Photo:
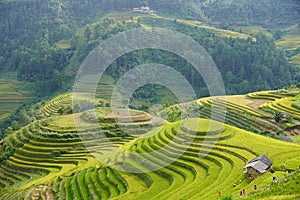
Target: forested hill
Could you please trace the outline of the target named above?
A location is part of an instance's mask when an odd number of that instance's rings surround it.
[[[134,0],[130,1],[116,0],[103,0],[102,6],[106,9],[117,9],[130,8],[143,5],[147,5],[156,10],[157,11],[180,17],[196,19],[203,21],[204,20],[213,20],[210,22],[234,22],[239,21],[259,23],[280,24],[286,23],[291,21],[296,22],[299,15],[300,5],[298,0],[226,0],[185,0],[187,1],[177,0],[170,1],[168,0]]]
[[[277,25],[287,25],[291,23],[295,23],[299,18],[300,6],[300,2],[297,0],[241,0],[237,1],[231,0],[214,0],[216,1],[211,1],[203,7],[204,14],[213,21],[231,23],[238,23],[236,22],[244,23],[248,23],[263,24],[268,26]]]
[[[16,71],[18,80],[37,82],[37,95],[48,94],[60,89],[65,83],[74,78],[74,74],[65,74],[66,67],[72,65],[77,66],[69,68],[75,71],[89,51],[105,38],[124,30],[144,24],[149,25],[146,19],[138,22],[126,22],[121,19],[107,18],[103,16],[112,11],[124,12],[127,8],[137,7],[143,5],[148,5],[162,16],[168,16],[174,19],[168,22],[171,28],[192,36],[204,46],[213,57],[221,70],[228,92],[232,93],[247,92],[256,90],[280,88],[291,83],[295,77],[291,76],[294,72],[292,67],[286,61],[283,53],[277,50],[272,39],[257,35],[257,42],[253,44],[252,40],[227,39],[208,30],[204,30],[187,24],[176,23],[174,18],[197,19],[209,24],[220,23],[221,19],[228,19],[233,18],[252,21],[264,19],[277,19],[281,16],[283,20],[288,18],[295,19],[299,3],[295,0],[275,0],[271,2],[267,0],[237,1],[219,1],[191,0],[183,2],[179,0],[172,1],[162,0],[134,0],[130,1],[118,0],[82,0],[78,1],[66,0],[60,1],[56,0],[48,1],[43,0],[17,1],[0,1],[0,72]],[[116,66],[111,74],[115,79],[121,74]],[[274,12],[264,5],[269,3],[274,7]],[[58,46],[59,42],[67,41],[65,46]],[[131,63],[119,63],[118,66],[127,66]],[[115,24],[114,29],[109,28],[109,24]],[[100,21],[94,23],[99,17],[104,17]],[[233,11],[228,8],[240,8]],[[248,7],[249,3],[254,6]],[[267,9],[266,13],[263,9]]]

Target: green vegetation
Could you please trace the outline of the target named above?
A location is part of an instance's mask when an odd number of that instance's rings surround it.
[[[289,50],[296,50],[300,45],[300,41],[299,43],[300,37],[300,36],[296,35],[292,35],[294,36],[287,36],[282,39],[281,40],[277,42],[277,45],[281,47],[284,47]]]
[[[58,48],[63,49],[67,49],[71,48],[71,42],[68,40],[62,40],[58,41],[56,45],[57,45]]]
[[[11,134],[1,141],[2,162],[0,166],[1,186],[0,194],[2,199],[8,199],[13,197],[36,196],[40,198],[44,195],[42,191],[59,199],[107,199],[111,198],[122,199],[137,199],[144,198],[148,199],[167,198],[200,199],[198,198],[215,199],[221,192],[221,198],[239,197],[239,190],[246,189],[246,198],[253,199],[275,196],[288,195],[291,199],[299,194],[297,188],[297,174],[285,176],[281,166],[285,162],[285,170],[293,171],[299,168],[300,159],[298,155],[300,151],[299,145],[281,141],[254,134],[238,128],[207,119],[189,118],[172,123],[167,122],[150,133],[146,126],[141,126],[140,121],[144,119],[145,112],[130,110],[128,118],[140,118],[127,125],[126,129],[130,136],[123,133],[124,127],[117,127],[113,121],[96,121],[83,118],[89,111],[82,113],[57,115],[44,120],[34,122]],[[246,124],[251,120],[258,129],[267,128],[261,124],[273,121],[265,112],[259,110],[256,102],[271,95],[278,97],[273,101],[289,98],[297,101],[298,97],[284,96],[294,94],[296,88],[290,88],[277,93],[271,92],[262,92],[250,95],[251,99],[241,95],[237,97],[227,97],[228,116],[226,123],[247,129]],[[122,166],[124,170],[134,169],[144,173],[138,174],[118,171],[104,165],[96,159],[98,155],[104,155],[116,147],[121,147],[133,153],[144,153],[128,157]],[[243,174],[243,167],[248,161],[261,154],[266,154],[273,162],[272,170],[251,181]],[[212,101],[208,98],[197,100],[202,114],[209,105],[219,106],[221,102],[216,98]],[[60,99],[70,99],[70,94],[64,94],[56,97],[47,103],[44,108],[50,108],[54,101],[59,108],[67,102]],[[118,163],[124,155],[118,151],[105,158],[111,164]],[[97,115],[101,118],[109,116],[111,112],[110,108],[99,108]],[[194,109],[195,102],[179,105],[187,112]],[[154,166],[166,165],[158,170],[148,172],[142,172]],[[277,186],[272,183],[272,176],[277,176],[279,182]],[[246,119],[233,121],[241,115]],[[254,183],[259,189],[256,193],[253,189]],[[106,137],[99,135],[101,129]],[[286,101],[282,101],[282,105],[288,105]],[[265,120],[258,123],[258,119]],[[260,97],[256,101],[255,96]],[[138,137],[144,134],[146,137]],[[74,118],[77,123],[75,127]]]
[[[297,136],[292,137],[293,142],[299,144],[300,144],[300,136],[299,135]]]
[[[222,31],[222,30],[201,25],[191,25],[185,21],[183,21],[160,17],[155,15],[138,17],[137,23],[142,26],[158,26],[167,27],[191,36],[201,44],[210,54],[219,68],[224,80],[227,92],[230,94],[237,93],[243,93],[276,87],[281,88],[292,81],[292,77],[291,73],[293,69],[285,60],[284,54],[276,48],[273,40],[260,33],[252,37],[235,32]],[[113,78],[117,80],[127,71],[133,67],[141,64],[145,64],[151,62],[162,63],[173,67],[180,72],[185,75],[186,79],[191,83],[196,92],[199,97],[208,95],[206,87],[203,87],[203,79],[199,78],[202,76],[195,76],[195,72],[190,64],[177,56],[161,50],[140,50],[121,57],[114,63],[110,67],[108,72]],[[156,87],[143,87],[133,98],[138,98],[151,99],[155,96],[160,96]],[[95,35],[98,23],[88,27],[91,31],[91,35]],[[245,73],[250,70],[254,71],[251,74]],[[285,63],[278,67],[278,62]],[[94,37],[92,41],[98,40]],[[119,63],[126,63],[125,66]],[[182,66],[185,66],[184,72]],[[280,74],[280,77],[274,77]]]
[[[257,192],[254,192],[244,199],[250,200],[251,199],[296,199],[300,197],[300,195],[298,191],[300,186],[299,185],[299,180],[300,176],[299,171],[298,169],[297,171],[291,174],[288,174],[281,178],[275,182],[270,184],[270,185],[263,189]],[[272,196],[274,197],[269,197]]]
[[[300,84],[282,88],[300,81],[299,65],[299,0],[210,0],[192,1],[144,0],[126,1],[122,0],[40,1],[36,0],[24,1],[5,0],[0,2],[0,45],[0,199],[138,199],[238,199],[241,191],[245,189],[244,199],[300,199],[299,187],[300,141]],[[208,96],[209,92],[202,78],[184,58],[164,50],[154,49],[142,49],[122,55],[113,62],[101,77],[89,75],[75,87],[82,92],[71,92],[79,67],[91,50],[110,37],[128,29],[164,27],[190,36],[205,48],[216,64],[223,78],[227,94],[247,94],[222,97],[208,97],[188,102],[180,102],[171,90],[161,85],[147,84],[137,89],[131,97],[128,110],[111,108],[112,92],[121,77],[136,66],[152,63],[158,63],[170,66],[179,72],[190,82],[198,98]],[[274,162],[269,170],[252,181],[243,172],[246,163],[263,153]],[[152,14],[131,11],[134,7],[148,6],[156,12]],[[127,42],[125,38],[115,49],[121,48]],[[95,81],[99,82],[95,93],[92,87]],[[259,189],[253,190],[254,184]]]
[[[276,42],[276,45],[287,50],[286,51],[287,56],[291,62],[293,64],[298,67],[300,66],[299,58],[300,56],[300,44],[299,39],[300,41],[300,36],[298,35],[288,35],[284,37]]]
[[[224,79],[228,93],[246,93],[252,91],[280,88],[292,82],[293,69],[286,61],[283,54],[273,47],[274,41],[259,35],[250,35],[230,30],[219,29],[214,27],[220,20],[230,20],[230,16],[221,17],[220,13],[233,13],[238,16],[245,14],[250,17],[246,23],[252,23],[256,20],[272,18],[269,26],[277,24],[279,15],[289,18],[294,17],[294,12],[288,12],[295,9],[292,3],[278,0],[269,7],[268,0],[252,2],[242,1],[239,5],[234,1],[223,2],[219,1],[205,1],[198,3],[191,1],[185,2],[183,6],[181,1],[175,1],[171,4],[163,0],[156,2],[139,1],[131,2],[117,2],[109,0],[103,2],[89,1],[80,4],[66,0],[64,3],[56,1],[52,4],[40,4],[40,2],[26,2],[4,1],[2,14],[6,20],[1,27],[1,42],[6,48],[1,48],[1,54],[0,63],[4,66],[0,71],[17,71],[18,79],[35,82],[35,96],[44,96],[62,88],[70,88],[70,84],[76,75],[76,71],[88,53],[100,42],[119,32],[134,28],[146,26],[161,26],[171,28],[191,36],[207,49],[220,69]],[[115,81],[131,67],[149,62],[153,56],[153,51],[145,51],[124,56],[111,66],[109,72]],[[177,56],[163,55],[159,60],[156,56],[155,61],[164,63],[179,69],[188,64],[183,61],[178,62]],[[131,8],[147,4],[152,8],[157,11],[157,15],[147,15],[139,14],[129,11],[124,11],[124,8]],[[190,78],[196,89],[203,84],[201,80]],[[207,95],[204,87],[197,93],[199,97]],[[246,10],[247,6],[252,6],[257,16]],[[193,72],[189,68],[185,77],[192,77]],[[231,6],[240,8],[239,12],[231,12]],[[250,69],[254,71],[250,76],[246,72]],[[101,98],[108,99],[105,93]],[[277,11],[271,12],[271,7]],[[24,34],[23,29],[29,30]],[[115,9],[114,13],[108,12]]]
[[[48,102],[41,110],[42,114],[46,116],[48,116],[60,114],[71,114],[72,112],[72,99],[70,94],[64,94],[60,95]]]
[[[183,128],[184,128],[197,133],[198,134],[217,134],[223,132],[224,128],[222,124],[204,119],[199,120],[197,119],[189,119],[187,118],[183,123]]]
[[[300,54],[298,54],[296,55],[291,58],[291,62],[296,65],[299,66],[300,66]]]
[[[271,33],[267,30],[268,29],[263,27],[263,26],[254,25],[252,26],[239,26],[233,27],[235,31],[239,31],[243,33],[248,33],[246,34],[254,35],[260,33],[260,32],[268,36],[268,37],[272,37],[272,33]]]
[[[4,78],[0,79],[0,122],[4,120],[11,114],[15,111],[16,111],[19,106],[24,103],[29,101],[32,97],[30,90],[31,83],[20,82],[9,79],[2,79]]]
[[[205,15],[209,17],[214,23],[219,22],[220,26],[224,28],[230,28],[231,25],[237,25],[235,24],[244,25],[262,25],[271,29],[274,29],[280,27],[286,27],[292,24],[296,23],[297,14],[297,10],[299,7],[295,0],[289,0],[285,1],[277,0],[266,0],[260,1],[258,0],[248,1],[218,0],[208,1],[208,2],[203,10]],[[282,23],[283,19],[286,23]]]
[[[151,116],[143,111],[133,110],[120,109],[112,111],[110,108],[99,108],[95,110],[91,110],[83,112],[81,116],[81,119],[89,122],[100,123],[112,123],[116,122],[121,123],[149,123],[151,120]]]

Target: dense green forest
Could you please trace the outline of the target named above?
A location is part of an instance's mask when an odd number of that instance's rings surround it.
[[[272,40],[261,34],[255,35],[256,41],[255,43],[250,38],[246,40],[242,39],[224,38],[215,36],[212,32],[193,28],[180,24],[174,23],[174,29],[179,30],[191,36],[203,46],[207,50],[214,60],[222,75],[226,88],[228,94],[241,93],[245,93],[258,90],[284,87],[286,85],[292,83],[293,79],[294,69],[286,60],[283,52],[277,50]],[[149,62],[161,63],[173,67],[184,75],[194,87],[198,96],[201,97],[208,95],[204,82],[201,77],[192,66],[183,59],[175,55],[170,55],[170,53],[157,50],[142,50],[144,51],[134,52],[118,59],[110,68],[109,73],[117,80],[126,71],[135,66]]]
[[[50,93],[60,88],[62,84],[62,70],[67,64],[68,60],[72,55],[72,51],[69,51],[57,48],[55,44],[60,40],[65,38],[70,39],[74,37],[76,26],[86,19],[87,15],[81,14],[92,8],[96,8],[96,1],[77,1],[79,2],[67,1],[62,2],[60,1],[2,1],[0,5],[0,15],[1,21],[0,30],[1,34],[0,41],[1,46],[0,55],[1,71],[17,71],[17,79],[22,80],[37,82],[37,94],[42,93]]]
[[[268,27],[273,28],[277,28],[281,26],[287,26],[293,23],[297,22],[297,17],[299,16],[300,6],[299,1],[295,0],[288,0],[284,1],[278,0],[259,0],[227,1],[217,0],[215,1],[211,1],[207,4],[203,8],[205,16],[215,22],[220,22],[225,23],[228,25],[236,23],[253,24],[262,24]]]

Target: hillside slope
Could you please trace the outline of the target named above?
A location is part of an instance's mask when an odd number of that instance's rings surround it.
[[[1,199],[20,199],[24,198],[29,199],[47,198],[70,199],[78,198],[83,199],[155,199],[159,198],[170,199],[178,198],[185,199],[216,199],[219,191],[223,197],[230,195],[239,196],[239,191],[245,189],[247,194],[253,191],[253,184],[261,189],[271,184],[273,175],[280,179],[286,174],[282,167],[282,162],[286,163],[284,170],[294,171],[299,167],[300,159],[300,146],[259,135],[231,126],[222,124],[205,119],[190,118],[186,120],[172,123],[167,122],[163,125],[145,118],[145,122],[141,124],[137,121],[130,124],[117,125],[106,118],[109,112],[106,107],[101,113],[98,124],[89,115],[80,113],[64,115],[57,114],[57,107],[68,104],[70,96],[66,95],[61,95],[43,108],[51,118],[35,122],[8,136],[1,143],[1,156],[0,172]],[[246,162],[261,154],[267,155],[273,162],[272,170],[252,181],[248,180],[242,172]],[[254,114],[260,115],[248,107],[240,105],[240,109],[247,109]],[[140,118],[144,118],[143,114],[133,114]],[[132,170],[141,173],[137,174],[126,172]],[[77,123],[75,127],[74,118]],[[51,117],[53,111],[54,117]],[[230,104],[231,108],[235,107]],[[97,158],[101,158],[100,162]]]
[[[32,91],[36,101],[41,98],[53,95],[56,91],[67,91],[72,87],[74,79],[81,64],[91,50],[106,39],[120,32],[140,27],[162,27],[175,30],[190,36],[206,49],[219,68],[228,94],[246,93],[253,91],[281,88],[294,82],[297,78],[297,71],[286,59],[283,51],[276,48],[274,40],[261,34],[241,33],[237,30],[233,31],[217,28],[202,21],[182,19],[182,18],[165,17],[163,13],[148,15],[125,10],[103,13],[96,4],[94,9],[100,13],[88,12],[93,16],[87,16],[81,20],[75,18],[74,13],[78,12],[83,13],[92,6],[88,2],[78,6],[76,3],[61,2],[41,5],[37,2],[32,8],[33,1],[24,1],[20,2],[7,1],[1,7],[9,17],[4,21],[1,34],[3,48],[1,48],[0,65],[1,76],[6,77],[8,73],[14,75],[12,79],[33,82]],[[145,64],[151,62],[164,64],[172,67],[181,72],[192,84],[199,98],[208,95],[208,91],[203,80],[186,60],[169,52],[157,50],[141,50],[120,57],[108,69],[110,80],[108,86],[100,86],[106,94],[104,98],[109,98],[112,86],[120,77],[134,66]],[[134,96],[138,103],[132,107],[140,109],[142,103],[149,107],[153,104],[164,104],[168,100],[172,105],[175,101],[166,96],[171,91],[151,86],[147,88],[142,88]],[[6,123],[1,125],[1,135],[5,135],[13,120],[17,121],[19,113],[12,116],[5,115]],[[297,48],[292,48],[291,57],[297,57]],[[4,111],[11,110],[8,106],[3,108]],[[24,23],[14,21],[21,18]],[[15,27],[26,30],[26,34]],[[291,42],[280,42],[284,46]],[[30,10],[25,10],[26,6],[32,7]],[[18,129],[17,126],[12,126],[14,130]],[[155,99],[155,95],[161,97]]]

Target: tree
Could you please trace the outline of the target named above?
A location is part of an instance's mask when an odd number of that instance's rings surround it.
[[[142,110],[146,112],[149,112],[149,106],[145,104],[142,105]]]
[[[14,132],[12,131],[14,131],[12,127],[8,127],[7,130],[7,134],[10,134]]]
[[[227,196],[223,197],[222,196],[222,200],[233,200],[233,199],[232,195]]]
[[[25,125],[31,122],[31,119],[25,110],[21,110],[19,114],[19,120],[18,120],[21,125]]]
[[[72,106],[70,105],[65,105],[61,106],[61,107],[58,111],[58,113],[62,115],[65,114],[71,114],[72,112]]]
[[[278,40],[281,39],[282,35],[283,35],[283,31],[279,30],[276,30],[274,34],[274,39]]]
[[[88,26],[90,25],[86,26],[84,33],[85,38],[89,41],[90,39],[91,41],[92,35],[92,31],[90,26]]]

